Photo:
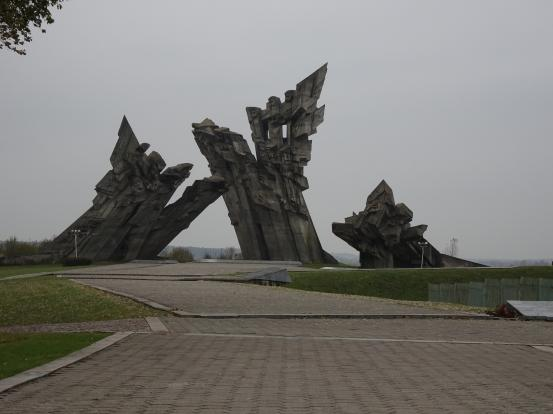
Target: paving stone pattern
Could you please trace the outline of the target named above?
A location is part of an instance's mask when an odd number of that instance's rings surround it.
[[[152,333],[144,320],[135,320],[51,325],[29,329],[107,330],[118,329],[150,333],[135,333],[111,347],[47,376],[0,394],[0,414],[28,413],[167,413],[308,413],[553,413],[553,354],[551,345],[536,349],[529,345],[553,343],[553,323],[492,320],[408,319],[256,319],[180,318],[168,317],[159,318],[170,331]],[[292,313],[409,314],[453,312],[398,304],[392,301],[361,297],[299,291],[283,288],[205,281],[192,282],[94,279],[92,275],[85,283],[125,292],[192,313],[288,314]],[[146,275],[156,268],[136,267]]]
[[[292,339],[279,338],[164,335],[134,335],[97,355],[59,371],[54,375],[28,384],[2,395],[0,402],[0,411],[4,413],[260,413],[490,413],[552,412],[553,404],[551,397],[553,355],[527,346],[501,346],[485,345],[364,342],[342,340]]]

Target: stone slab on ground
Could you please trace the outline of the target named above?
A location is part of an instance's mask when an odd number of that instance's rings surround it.
[[[206,281],[188,281],[184,282],[172,281],[81,279],[79,281],[88,285],[106,288],[148,299],[173,309],[177,309],[192,314],[340,314],[448,314],[457,314],[462,315],[466,313],[398,304],[390,300],[359,296],[304,291],[285,288],[233,283]]]
[[[159,333],[165,333],[169,332],[168,328],[166,326],[161,320],[160,318],[156,317],[147,317],[145,318],[152,332]]]
[[[164,335],[133,335],[90,358],[61,369],[56,374],[24,385],[0,395],[0,412],[7,414],[38,412],[73,413],[213,413],[217,412],[258,413],[378,413],[403,412],[438,413],[500,412],[507,413],[552,412],[553,354],[527,346],[509,345],[388,342],[362,342],[343,339],[286,338],[189,335],[168,334]]]
[[[553,301],[530,301],[508,300],[507,304],[521,314],[524,319],[548,320],[553,321]]]
[[[286,268],[269,267],[261,270],[245,274],[240,277],[245,281],[262,281],[284,283],[291,283],[291,279]]]

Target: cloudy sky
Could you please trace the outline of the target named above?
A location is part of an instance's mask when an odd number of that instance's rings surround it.
[[[413,224],[428,224],[427,238],[441,251],[451,237],[459,238],[460,256],[471,258],[551,258],[553,252],[553,2],[545,0],[379,1],[282,0],[277,2],[229,0],[213,1],[69,0],[45,34],[36,33],[24,56],[0,50],[0,239],[15,235],[24,240],[47,238],[61,231],[90,206],[96,182],[107,172],[121,117],[126,114],[137,136],[164,157],[168,165],[189,161],[195,165],[190,181],[210,175],[206,162],[194,143],[190,125],[207,117],[250,138],[245,106],[263,106],[270,95],[280,96],[326,61],[330,66],[320,103],[326,104],[325,120],[313,138],[313,159],[305,171],[311,185],[305,196],[324,248],[332,252],[354,251],[331,233],[331,223],[362,209],[368,194],[384,178],[392,186],[397,202],[405,202],[415,213]],[[206,210],[174,244],[221,247],[238,245],[222,198]]]

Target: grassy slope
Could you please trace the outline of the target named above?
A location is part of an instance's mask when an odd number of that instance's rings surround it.
[[[99,333],[60,333],[22,334],[0,333],[0,379],[11,376],[15,374],[43,364],[68,354],[82,348],[107,336],[109,334]]]
[[[0,281],[0,326],[29,324],[74,322],[131,318],[164,315],[165,313],[145,306],[128,299],[105,293],[95,289],[76,284],[66,279],[57,278],[52,276],[25,279]]]
[[[357,271],[333,271],[291,272],[293,281],[288,287],[297,289],[337,293],[372,296],[403,300],[426,301],[428,293],[428,283],[447,283],[477,281],[482,281],[486,278],[518,278],[522,277],[537,278],[553,278],[553,267],[530,267],[495,269],[484,268],[450,269],[396,269]]]
[[[70,268],[57,264],[47,264],[43,265],[24,265],[4,266],[0,266],[0,279],[5,277],[24,274],[40,273],[47,272],[52,272],[60,270],[67,270]]]

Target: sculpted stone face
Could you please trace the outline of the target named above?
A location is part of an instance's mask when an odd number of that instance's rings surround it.
[[[368,197],[364,210],[345,219],[345,223],[332,223],[332,232],[345,241],[360,252],[360,261],[361,267],[369,268],[390,267],[416,267],[420,265],[421,251],[418,242],[428,242],[422,237],[428,226],[422,225],[411,227],[410,223],[413,217],[412,211],[403,203],[395,204],[393,193],[387,183],[383,180]],[[425,265],[434,267],[442,266],[441,254],[428,243],[425,255]]]
[[[119,133],[119,138],[110,159],[112,168],[96,186],[97,196],[93,199],[93,206],[55,239],[51,253],[61,256],[72,255],[74,247],[72,229],[80,229],[79,255],[94,260],[130,260],[140,258],[153,258],[198,216],[205,208],[219,197],[226,189],[224,181],[219,177],[212,177],[197,181],[191,186],[187,187],[181,198],[172,204],[166,205],[178,187],[190,174],[192,164],[184,163],[165,169],[166,164],[161,155],[154,151],[146,155],[150,145],[146,143],[139,143],[127,120],[123,118]]]
[[[255,157],[242,136],[225,128],[220,128],[208,119],[192,125],[196,142],[209,163],[212,174],[224,177],[230,189],[223,196],[228,209],[231,223],[235,229],[244,259],[297,260],[304,262],[335,263],[335,259],[323,250],[314,227],[302,192],[309,188],[303,169],[311,158],[311,142],[308,137],[315,133],[318,125],[323,122],[324,106],[317,107],[327,69],[325,65],[296,85],[296,91],[287,91],[283,102],[276,96],[269,97],[264,109],[248,106],[246,110],[255,147]]]

